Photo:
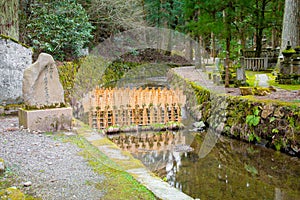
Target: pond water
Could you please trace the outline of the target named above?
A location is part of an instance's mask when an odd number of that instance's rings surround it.
[[[159,132],[140,132],[111,135],[107,136],[121,148],[129,152],[136,158],[142,161],[147,168],[178,189],[194,198],[214,200],[219,199],[225,200],[240,199],[254,199],[293,200],[300,199],[300,162],[299,158],[289,156],[261,146],[235,140],[220,136],[217,143],[207,155],[203,159],[199,153],[205,137],[207,133],[203,132],[196,132],[191,130],[193,121],[188,115],[185,111],[183,114],[185,129],[180,131],[174,132],[167,131]]]
[[[177,132],[140,132],[128,134],[122,134],[109,136],[111,140],[123,149],[129,151],[136,158],[142,161],[144,165],[171,185],[194,198],[207,199],[259,199],[290,200],[300,199],[300,163],[299,158],[289,156],[264,147],[226,138],[221,136],[215,146],[207,156],[203,158],[199,158],[199,152],[206,133],[198,133],[186,130]]]

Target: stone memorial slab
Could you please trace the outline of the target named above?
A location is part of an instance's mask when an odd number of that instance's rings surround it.
[[[19,109],[19,125],[30,130],[39,131],[43,132],[48,131],[69,130],[72,126],[72,108],[68,107],[65,107],[64,95],[64,91],[59,79],[58,71],[53,58],[51,55],[45,53],[41,53],[38,58],[37,61],[25,69],[23,79],[23,89],[22,87],[24,101],[25,105],[25,109]]]
[[[58,107],[64,103],[64,91],[59,79],[58,71],[54,60],[52,56],[45,53],[41,53],[38,58],[37,61],[25,69],[23,79],[23,94],[25,105],[35,108]]]
[[[219,72],[220,70],[220,58],[215,58],[215,67],[214,72]]]
[[[269,79],[267,75],[265,74],[257,74],[255,75],[256,77],[255,85],[261,87],[269,87],[269,82],[268,84]]]
[[[243,67],[241,68],[237,68],[236,74],[237,76],[236,75],[237,79],[238,80],[244,82],[246,81],[245,70]]]

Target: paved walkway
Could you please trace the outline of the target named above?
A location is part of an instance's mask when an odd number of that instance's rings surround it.
[[[231,93],[231,95],[239,95],[239,89],[237,88],[225,88],[223,84],[221,84],[217,85],[213,83],[213,80],[208,78],[208,74],[200,69],[197,69],[193,66],[189,66],[187,67],[183,67],[173,68],[174,72],[178,74],[185,79],[187,79],[193,82],[196,82],[197,84],[202,86],[205,87],[211,91],[221,94]],[[210,72],[212,71],[214,67],[212,68],[207,68],[207,71]]]

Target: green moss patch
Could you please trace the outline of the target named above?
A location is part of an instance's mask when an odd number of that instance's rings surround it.
[[[280,83],[276,82],[276,76],[269,72],[260,72],[246,71],[246,74],[247,82],[251,88],[256,86],[256,74],[266,74],[268,76],[269,80],[269,85],[272,86],[283,89],[288,90],[300,90],[300,85],[282,84],[278,84]]]

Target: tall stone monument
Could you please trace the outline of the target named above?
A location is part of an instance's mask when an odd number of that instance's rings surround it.
[[[65,129],[70,129],[72,120],[72,109],[69,107],[65,107],[64,95],[64,91],[59,79],[58,71],[54,60],[52,56],[45,53],[41,53],[38,58],[37,61],[25,69],[23,77],[23,89],[22,87],[24,101],[25,105],[25,109],[19,109],[19,124],[31,130],[48,131],[55,131]]]
[[[23,77],[23,89],[22,87],[24,101],[26,106],[30,108],[59,107],[64,104],[64,91],[59,79],[58,71],[56,67],[55,62],[51,55],[45,53],[41,53],[38,58],[37,61],[25,69]]]

